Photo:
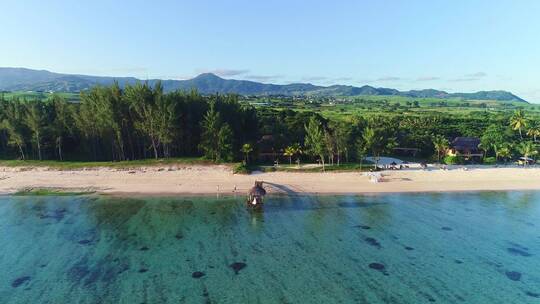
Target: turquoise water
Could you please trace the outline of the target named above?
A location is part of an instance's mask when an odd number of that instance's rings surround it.
[[[540,303],[540,192],[486,192],[482,193],[402,194],[363,196],[268,197],[263,212],[253,214],[244,209],[242,198],[176,198],[128,199],[96,197],[0,197],[0,303],[434,303]]]

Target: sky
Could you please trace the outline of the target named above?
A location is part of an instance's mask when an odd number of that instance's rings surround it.
[[[325,0],[297,1],[293,0],[161,1],[132,1],[0,0],[0,66],[44,69],[56,72],[109,76],[132,76],[140,78],[187,79],[204,72],[212,72],[225,78],[250,80],[271,83],[307,82],[320,85],[345,84],[395,88],[401,90],[433,88],[453,92],[470,92],[482,90],[508,90],[531,102],[540,103],[540,0],[490,0],[427,0],[329,1]]]

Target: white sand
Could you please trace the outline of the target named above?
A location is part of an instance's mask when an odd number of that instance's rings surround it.
[[[28,188],[92,189],[102,193],[157,195],[186,194],[206,194],[229,193],[236,192],[243,194],[252,186],[255,180],[267,182],[265,186],[269,192],[329,193],[363,193],[408,192],[459,191],[490,190],[517,190],[540,189],[540,168],[494,167],[471,167],[466,171],[457,167],[447,171],[433,168],[426,171],[411,169],[400,171],[383,171],[383,182],[373,184],[364,173],[290,173],[284,172],[262,173],[247,175],[234,175],[227,166],[187,166],[178,168],[159,167],[141,168],[130,170],[121,170],[105,168],[88,170],[65,171],[51,170],[44,168],[16,168],[0,167],[0,193],[5,194]]]

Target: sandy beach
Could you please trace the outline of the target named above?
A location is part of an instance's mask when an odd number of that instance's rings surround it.
[[[153,167],[132,169],[119,169],[103,168],[67,171],[62,171],[46,168],[0,167],[0,194],[10,194],[24,189],[41,188],[50,188],[70,190],[89,190],[109,194],[142,195],[209,194],[228,194],[235,193],[244,194],[253,184],[255,180],[263,180],[269,193],[311,193],[327,194],[409,192],[471,191],[492,190],[540,190],[540,168],[500,167],[486,167],[450,168],[444,171],[433,167],[427,170],[413,169],[382,172],[382,181],[378,183],[371,182],[366,173],[354,172],[330,173],[304,173],[284,172],[256,173],[248,175],[233,174],[229,166],[210,166]]]

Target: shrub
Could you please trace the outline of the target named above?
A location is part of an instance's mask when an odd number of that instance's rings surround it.
[[[458,156],[446,156],[443,161],[444,161],[445,164],[450,165],[462,164],[463,162],[463,158]]]
[[[276,167],[272,166],[273,167],[265,167],[263,168],[259,167],[258,170],[264,172],[275,172],[277,171]]]
[[[486,164],[496,164],[496,162],[497,162],[495,157],[487,157],[483,159],[483,163]]]
[[[236,174],[250,174],[251,172],[251,171],[245,162],[244,162],[237,164],[233,169],[233,173]]]

